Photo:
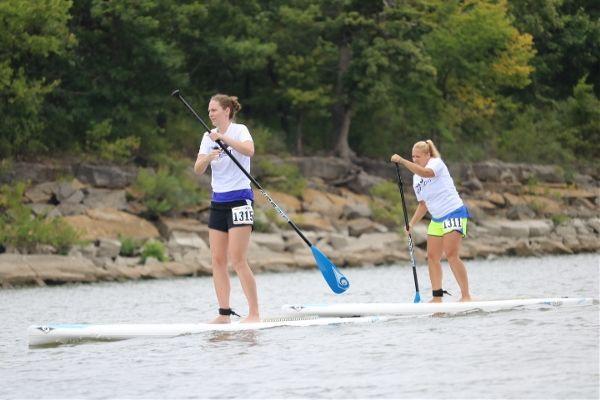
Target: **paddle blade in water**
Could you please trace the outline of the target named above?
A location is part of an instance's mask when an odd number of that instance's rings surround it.
[[[419,292],[416,292],[414,300],[414,303],[420,303],[421,300]]]
[[[318,266],[323,276],[333,292],[339,294],[345,292],[349,287],[349,281],[344,275],[339,272],[337,268],[315,245],[311,246],[311,250]]]

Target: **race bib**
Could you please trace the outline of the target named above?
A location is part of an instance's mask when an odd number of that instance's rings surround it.
[[[252,206],[248,205],[242,205],[244,206],[235,207],[231,209],[232,213],[232,220],[234,225],[249,225],[253,224],[253,219],[254,215],[253,211]]]
[[[443,226],[444,230],[449,230],[462,229],[461,218],[450,218],[443,221]]]

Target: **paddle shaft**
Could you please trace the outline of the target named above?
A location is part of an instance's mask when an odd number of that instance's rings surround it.
[[[313,246],[309,239],[305,236],[299,228],[274,201],[262,187],[256,179],[251,175],[249,173],[233,155],[221,140],[217,140],[216,142],[220,147],[230,158],[244,174],[261,192],[266,198],[274,209],[279,213],[303,240],[309,248]],[[196,112],[193,108],[183,97],[178,89],[171,94],[180,100],[204,127],[209,133],[211,130],[208,126]]]
[[[407,213],[406,205],[404,196],[403,183],[401,176],[400,169],[398,163],[395,163],[396,170],[398,181],[398,185],[401,197],[401,200],[406,230],[408,235],[409,249],[412,265],[414,282],[417,295],[419,292],[418,279],[416,269],[416,264],[414,254],[413,242],[408,220]]]

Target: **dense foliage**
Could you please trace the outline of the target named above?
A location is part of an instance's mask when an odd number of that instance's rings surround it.
[[[313,154],[362,155],[387,158],[392,150],[407,153],[415,139],[434,138],[446,157],[461,159],[499,158],[516,161],[560,162],[591,161],[600,155],[599,67],[600,21],[598,8],[593,0],[420,0],[398,1],[324,0],[250,0],[226,2],[215,0],[44,0],[32,2],[0,0],[0,157],[19,158],[87,153],[111,161],[148,163],[174,151],[189,156],[196,154],[201,128],[169,94],[177,87],[203,115],[210,94],[221,92],[238,95],[243,105],[240,121],[269,133],[277,144],[266,151]]]
[[[22,198],[26,187],[24,183],[18,183],[13,186],[3,185],[0,189],[0,244],[13,248],[22,253],[30,253],[39,251],[41,245],[47,245],[60,254],[67,254],[72,246],[84,243],[79,238],[79,233],[61,218],[47,218],[41,215],[35,215],[29,206],[22,204]]]

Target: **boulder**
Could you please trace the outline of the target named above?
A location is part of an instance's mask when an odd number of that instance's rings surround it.
[[[258,233],[253,233],[251,236],[251,241],[255,243],[259,246],[270,250],[276,252],[283,252],[285,249],[285,244],[284,240],[280,234]]]
[[[36,272],[32,269],[26,260],[25,256],[18,254],[8,254],[0,254],[0,284],[2,287],[6,287],[37,284],[38,285],[42,285],[45,283],[38,276]]]
[[[195,233],[207,243],[208,243],[208,233],[209,229],[208,226],[193,218],[176,218],[160,217],[160,219],[155,223],[162,237],[169,238],[174,231]]]
[[[121,241],[113,239],[102,238],[98,240],[97,252],[95,256],[101,258],[107,257],[113,259],[119,255],[121,247]]]
[[[169,249],[173,249],[173,251],[180,251],[178,252],[189,250],[208,251],[209,249],[208,244],[201,239],[200,236],[193,232],[177,231],[173,231],[170,236],[168,244]]]
[[[342,214],[343,210],[339,203],[335,205],[326,193],[313,189],[308,188],[304,190],[302,195],[303,201],[303,210],[311,212],[315,212],[333,218],[338,218]]]
[[[295,197],[281,192],[273,191],[268,192],[268,193],[275,203],[287,214],[288,214],[300,211],[302,207],[302,203]],[[254,190],[254,194],[255,204],[261,207],[266,210],[273,208],[271,204],[261,192],[255,189]]]
[[[350,162],[336,157],[313,157],[294,157],[289,160],[294,162],[298,167],[303,176],[307,176],[320,178],[327,182],[342,181],[355,174],[359,168]]]
[[[344,206],[342,216],[347,219],[366,218],[370,218],[372,215],[372,211],[369,205],[362,202],[358,203],[349,202]]]
[[[348,221],[348,231],[350,235],[357,237],[367,233],[387,232],[387,228],[380,224],[374,222],[369,219],[363,218],[359,218]]]
[[[102,165],[81,164],[74,167],[75,176],[82,182],[97,187],[101,187],[115,189],[125,188],[133,183],[137,176],[137,172],[135,168],[131,167],[122,167]]]
[[[373,187],[378,184],[385,182],[385,180],[377,176],[367,174],[363,171],[360,171],[351,181],[347,183],[347,187],[351,190],[359,193],[368,194]]]
[[[86,211],[86,215],[77,215],[64,217],[64,221],[74,228],[80,231],[84,240],[93,240],[99,238],[106,238],[117,239],[120,235],[143,240],[159,237],[159,232],[151,223],[134,215],[113,209],[91,209]]]
[[[295,222],[298,227],[303,230],[320,231],[325,231],[330,232],[335,231],[333,227],[330,220],[321,216],[320,214],[312,212],[308,212],[300,214],[295,214],[290,216],[291,220]]]
[[[52,255],[28,255],[23,258],[39,278],[46,283],[88,282],[94,282],[103,278],[106,274],[103,270],[96,267],[91,260],[86,258]]]
[[[127,209],[127,202],[125,190],[114,190],[104,189],[90,188],[85,190],[86,194],[83,204],[90,208],[110,208],[119,210],[123,210]]]
[[[27,200],[32,203],[38,203],[45,204],[49,203],[54,196],[55,191],[56,191],[58,186],[58,182],[51,181],[53,182],[44,182],[37,185],[32,186],[25,191],[24,195]]]

